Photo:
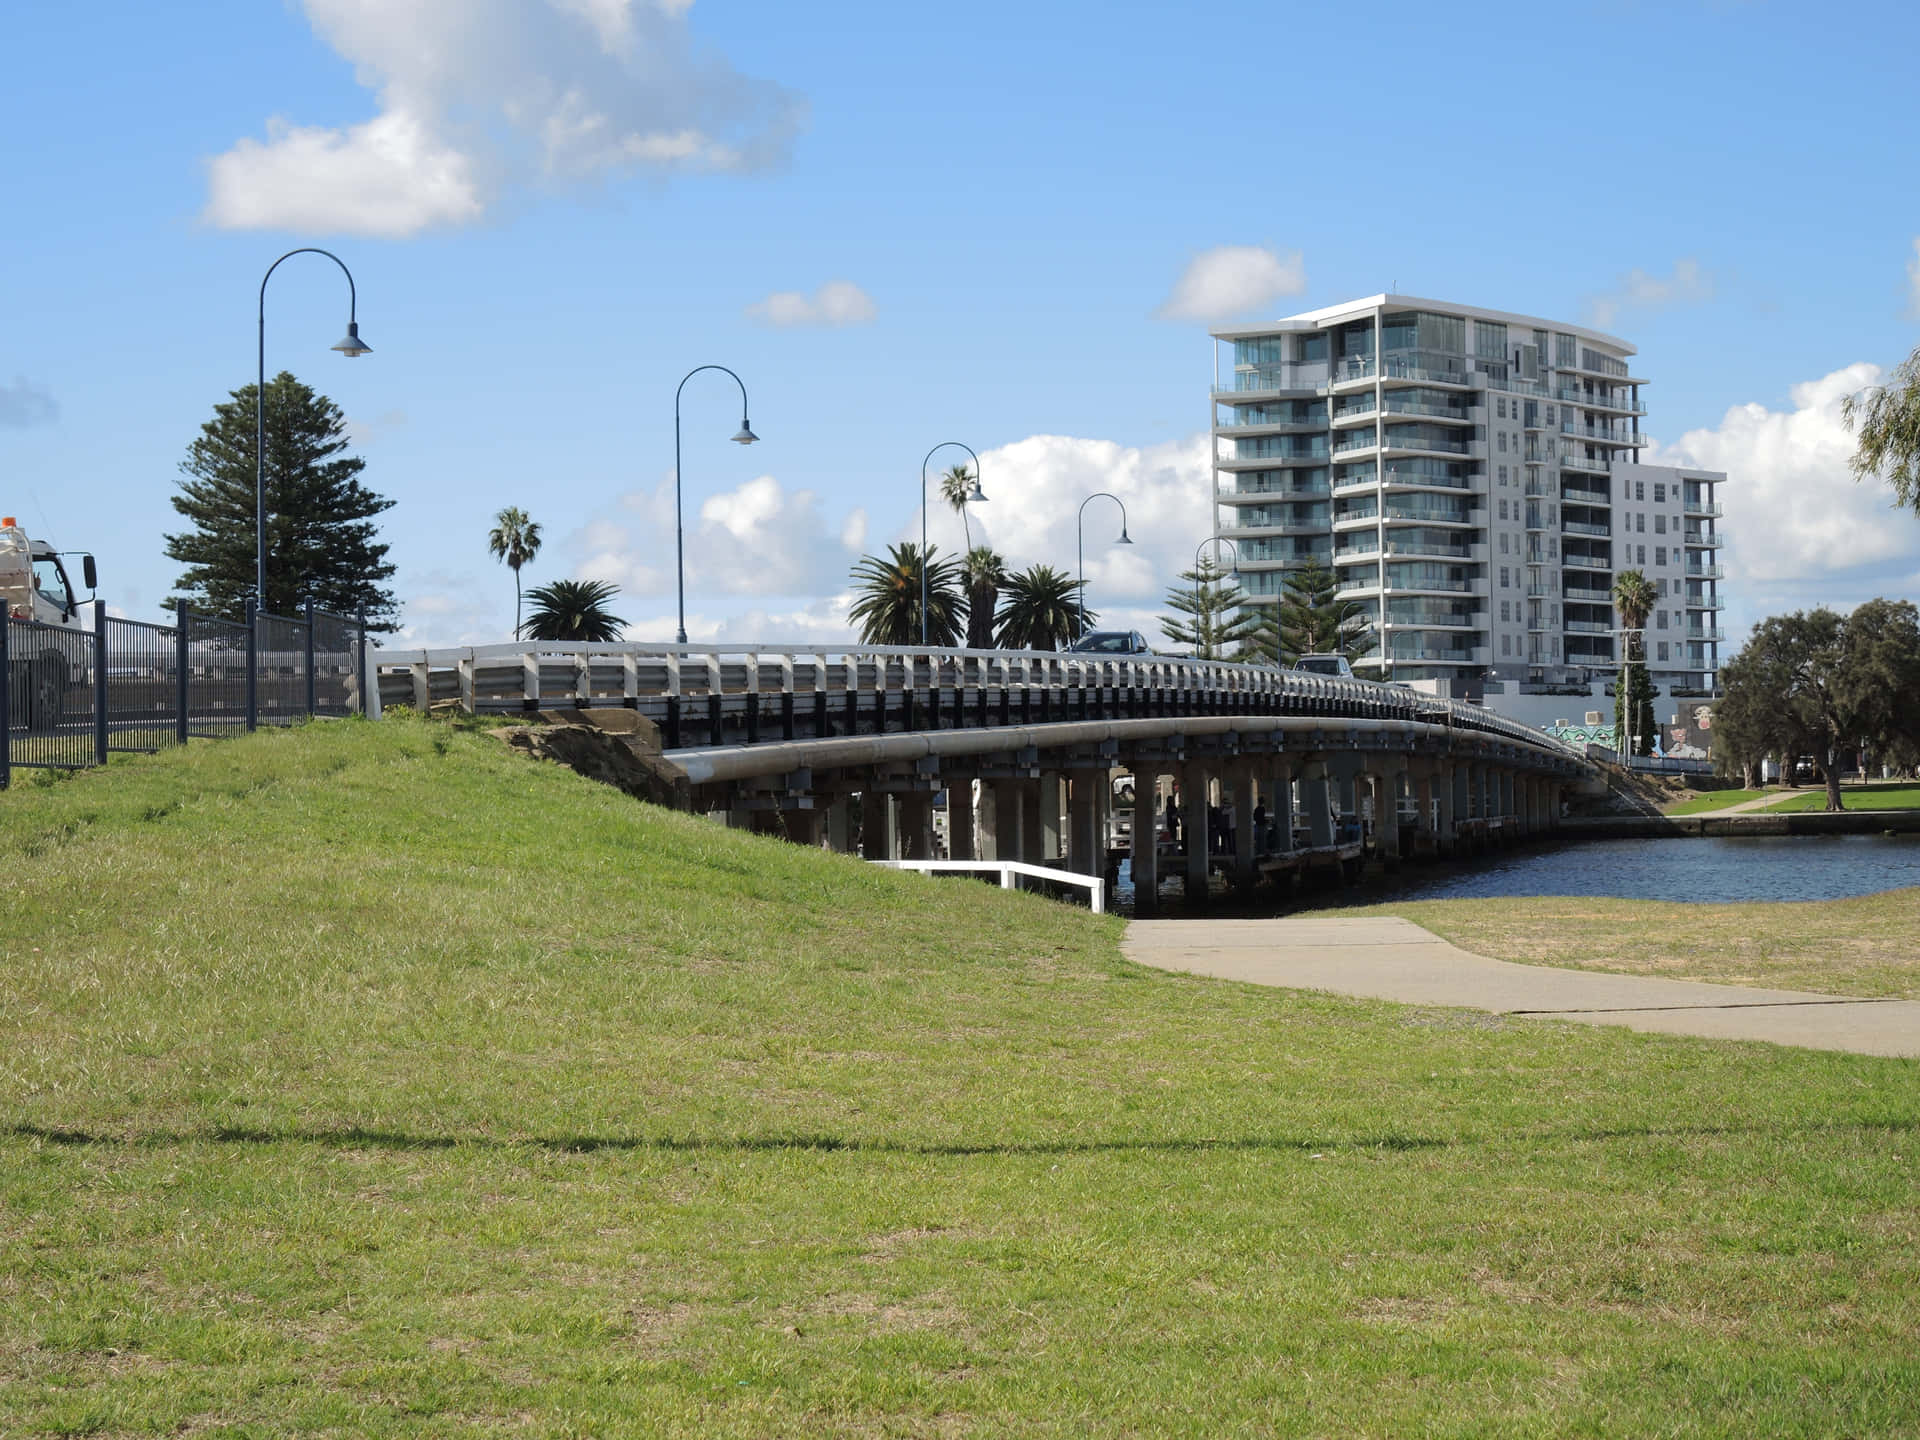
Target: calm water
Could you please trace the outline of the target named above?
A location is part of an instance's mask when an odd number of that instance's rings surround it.
[[[1920,885],[1920,836],[1867,836],[1692,838],[1586,841],[1496,855],[1476,861],[1407,866],[1391,879],[1300,897],[1310,907],[1379,903],[1383,900],[1549,896],[1598,896],[1688,902],[1824,900]],[[1131,901],[1129,877],[1123,873],[1119,901]]]

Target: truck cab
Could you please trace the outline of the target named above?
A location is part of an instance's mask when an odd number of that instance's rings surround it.
[[[0,518],[0,601],[8,628],[8,709],[10,725],[43,733],[59,731],[67,718],[67,695],[73,687],[83,684],[93,665],[92,652],[79,609],[84,597],[78,595],[61,557],[48,542],[30,539],[12,516]],[[83,557],[83,580],[90,591],[98,585],[93,555]]]
[[[79,629],[78,607],[81,602],[65,568],[63,558],[45,541],[30,539],[11,516],[0,519],[0,597],[10,618]],[[92,556],[85,557],[89,589],[94,584]]]

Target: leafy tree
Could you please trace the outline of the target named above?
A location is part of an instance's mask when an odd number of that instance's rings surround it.
[[[904,542],[891,546],[888,557],[866,555],[853,567],[852,576],[858,596],[850,611],[850,620],[859,627],[863,642],[879,645],[919,645],[921,641],[921,553],[916,543]],[[929,616],[927,643],[936,646],[958,645],[963,602],[960,589],[960,565],[952,560],[939,558],[937,547],[929,547],[926,580]]]
[[[1616,689],[1616,736],[1622,754],[1651,755],[1655,730],[1652,689],[1645,662],[1644,627],[1659,598],[1655,586],[1640,570],[1632,569],[1618,573],[1611,597],[1623,630],[1623,663]]]
[[[1829,810],[1842,809],[1839,779],[1842,754],[1855,747],[1905,753],[1920,731],[1920,612],[1910,603],[1874,599],[1845,617],[1823,608],[1765,619],[1722,673],[1728,698],[1716,710],[1716,732],[1723,713],[1731,709],[1735,740],[1747,748],[1769,740],[1783,745],[1783,770],[1789,775],[1796,756],[1810,750],[1820,759]]]
[[[969,520],[966,506],[973,489],[973,475],[967,465],[963,463],[951,467],[941,476],[939,484],[942,498],[962,517],[968,553],[973,551]]]
[[[1337,654],[1356,662],[1372,645],[1372,634],[1365,607],[1358,601],[1337,599],[1339,582],[1334,570],[1316,555],[1286,573],[1277,612],[1261,612],[1251,651],[1262,660],[1292,666],[1304,654]]]
[[[1211,556],[1203,556],[1196,568],[1182,573],[1180,578],[1188,583],[1186,588],[1175,587],[1168,591],[1166,604],[1179,615],[1161,617],[1162,633],[1177,645],[1187,647],[1196,659],[1222,659],[1253,641],[1261,621],[1247,607],[1249,602],[1237,583],[1230,580],[1230,572],[1219,567]]]
[[[1007,576],[1004,581],[1004,601],[997,615],[998,643],[1002,648],[1030,650],[1058,650],[1082,634],[1079,582],[1063,571],[1037,563],[1025,571]],[[1089,610],[1083,619],[1089,628],[1098,615]]]
[[[613,584],[596,581],[559,580],[529,591],[527,596],[533,603],[525,625],[528,638],[545,641],[610,643],[619,640],[626,621],[606,610],[607,603],[619,592]]]
[[[348,615],[364,610],[376,630],[391,631],[397,605],[384,583],[396,573],[371,521],[394,504],[359,483],[365,460],[346,454],[345,417],[336,404],[283,371],[268,382],[265,412],[265,484],[266,594],[256,597],[256,385],[243,386],[216,407],[179,468],[185,477],[171,503],[193,528],[165,536],[167,556],[187,565],[176,583],[176,596],[200,611],[235,621],[243,618],[246,600],[257,598],[269,613],[293,614],[308,600],[326,610]]]
[[[1842,413],[1850,428],[1858,426],[1859,444],[1850,464],[1857,480],[1883,475],[1893,489],[1897,506],[1920,510],[1920,349],[1916,349],[1893,373],[1889,383],[1846,398]]]
[[[996,612],[1000,587],[1007,577],[1002,556],[989,547],[981,546],[970,549],[961,570],[965,588],[967,623],[966,648],[981,650],[994,648]]]
[[[520,578],[521,567],[535,559],[542,543],[541,526],[517,507],[509,507],[498,512],[495,526],[488,536],[489,553],[508,565],[513,571],[516,589],[516,610],[515,639],[521,636],[522,596]]]

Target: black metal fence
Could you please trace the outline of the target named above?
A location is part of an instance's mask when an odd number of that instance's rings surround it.
[[[363,713],[367,636],[365,621],[309,608],[297,618],[253,613],[245,624],[197,614],[182,606],[172,626],[110,617],[98,606],[91,626],[49,624],[9,617],[0,626],[0,738],[0,788],[8,784],[12,768],[74,769],[103,764],[112,752],[151,752],[198,737],[219,738],[266,724],[287,724],[310,717]]]

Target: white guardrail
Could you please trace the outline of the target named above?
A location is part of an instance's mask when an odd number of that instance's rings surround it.
[[[1088,890],[1091,912],[1097,914],[1105,913],[1105,878],[1017,861],[913,860],[876,861],[869,862],[879,866],[929,874],[960,873],[997,874],[1003,890],[1019,889],[1018,877],[1076,886]]]
[[[539,642],[417,650],[369,650],[368,663],[377,678],[377,704],[410,704],[423,711],[435,702],[456,700],[467,710],[516,711],[574,705],[639,707],[648,701],[713,697],[996,690],[1111,691],[1146,696],[1256,697],[1290,711],[1362,718],[1402,718],[1449,724],[1585,760],[1583,752],[1529,726],[1472,704],[1430,696],[1394,684],[1328,677],[1280,667],[1155,655],[1129,656],[928,647],[824,646],[748,643],[720,646],[642,642],[592,643]]]

